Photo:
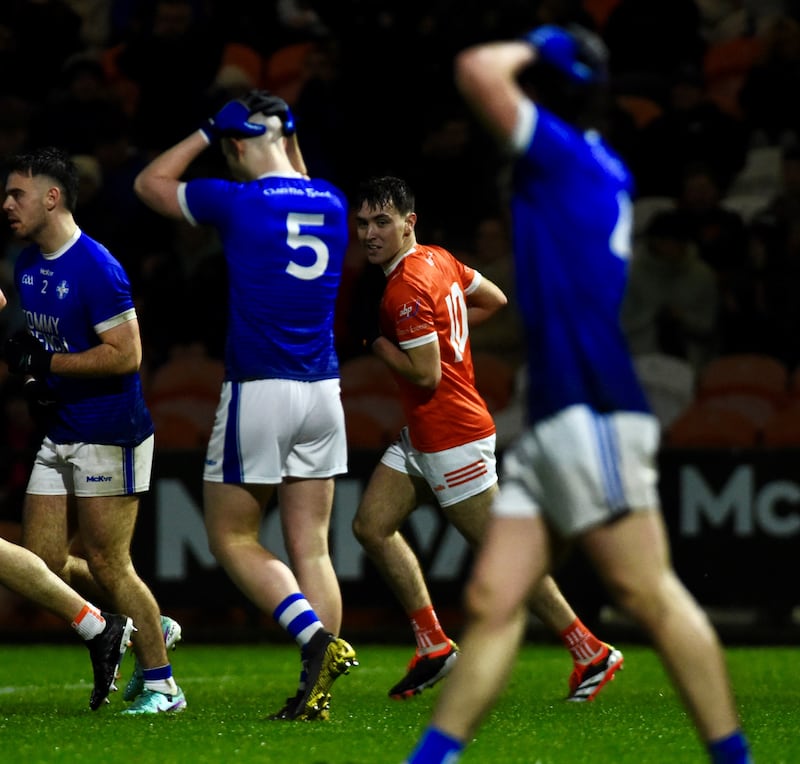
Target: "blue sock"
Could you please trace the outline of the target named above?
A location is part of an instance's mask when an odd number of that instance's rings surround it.
[[[709,743],[708,748],[712,764],[751,764],[751,760],[747,741],[741,730],[737,730],[729,736]]]
[[[454,764],[459,760],[464,747],[464,743],[433,727],[428,727],[405,764]]]
[[[305,647],[311,638],[323,625],[302,593],[299,592],[288,596],[280,603],[273,613],[274,618],[282,628],[289,632],[301,648]]]

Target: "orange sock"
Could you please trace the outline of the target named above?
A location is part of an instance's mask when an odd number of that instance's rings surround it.
[[[560,635],[563,643],[569,650],[575,663],[583,665],[587,665],[605,651],[605,644],[596,638],[577,617]]]
[[[449,641],[440,624],[432,605],[411,612],[410,619],[417,645],[417,654],[426,655],[440,651],[449,645]]]

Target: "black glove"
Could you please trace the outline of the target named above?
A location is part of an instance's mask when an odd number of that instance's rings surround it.
[[[6,340],[5,347],[5,357],[10,373],[30,374],[41,378],[49,375],[53,353],[45,349],[41,342],[25,330],[20,330]]]
[[[200,128],[209,143],[224,137],[247,138],[263,135],[266,131],[265,125],[248,122],[250,116],[254,113],[243,100],[236,99],[228,102]]]
[[[283,135],[287,137],[295,133],[296,129],[293,115],[287,103],[283,98],[274,95],[265,90],[251,90],[242,100],[249,110],[250,115],[258,113],[268,116],[277,116],[281,119]]]
[[[53,420],[56,410],[56,399],[47,384],[35,378],[30,378],[24,383],[23,394],[27,403],[30,416],[38,428],[46,430]]]

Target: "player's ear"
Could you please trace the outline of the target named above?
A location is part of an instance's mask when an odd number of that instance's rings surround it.
[[[61,197],[61,189],[57,186],[49,186],[45,195],[45,206],[48,211],[54,210],[58,203]]]
[[[406,215],[405,222],[405,233],[410,234],[414,229],[417,220],[417,216],[415,212],[411,212]]]

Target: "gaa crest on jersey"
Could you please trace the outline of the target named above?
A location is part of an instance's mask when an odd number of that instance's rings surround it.
[[[56,291],[58,298],[62,300],[66,297],[69,292],[69,286],[67,280],[62,280],[56,287]]]

